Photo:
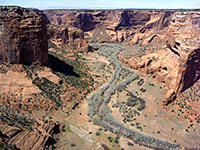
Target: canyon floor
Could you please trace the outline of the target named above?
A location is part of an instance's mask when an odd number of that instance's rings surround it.
[[[60,141],[55,145],[59,149],[128,149],[176,149],[180,149],[196,147],[196,148],[200,147],[199,132],[200,131],[199,124],[195,121],[190,121],[184,117],[184,108],[179,112],[179,105],[175,103],[165,108],[160,101],[166,94],[165,89],[165,85],[160,83],[148,76],[139,75],[137,72],[129,69],[120,63],[116,64],[117,54],[119,49],[119,53],[127,53],[123,49],[124,45],[106,44],[95,44],[90,46],[100,47],[99,51],[84,55],[85,62],[90,68],[91,74],[95,76],[95,80],[98,84],[94,91],[88,94],[82,103],[74,110],[69,111],[66,109],[48,115],[53,116],[53,121],[58,121],[67,126],[66,132],[62,132],[59,136]],[[129,136],[129,134],[125,134],[125,129],[133,133],[133,137]],[[146,140],[147,137],[152,140]]]
[[[165,108],[160,102],[165,95],[165,85],[160,83],[148,76],[139,75],[137,72],[130,70],[121,64],[113,64],[112,59],[117,63],[114,57],[117,57],[117,49],[119,49],[121,53],[127,53],[123,50],[122,45],[106,44],[93,44],[96,46],[103,47],[96,52],[85,56],[84,58],[87,58],[86,62],[93,72],[90,72],[98,77],[94,81],[100,82],[100,86],[96,88],[93,92],[87,95],[87,97],[81,105],[75,110],[71,112],[69,116],[65,117],[60,114],[59,121],[66,120],[70,133],[62,133],[61,138],[65,135],[71,135],[66,140],[74,143],[78,146],[71,149],[101,149],[105,143],[109,149],[155,149],[180,149],[196,147],[196,148],[200,147],[199,134],[199,126],[197,122],[190,121],[183,116],[184,109],[179,113],[179,104],[174,104]],[[70,148],[70,146],[64,144],[64,140],[57,143],[58,147],[61,145],[60,149],[66,149],[65,147]],[[136,137],[133,133],[133,139],[128,135],[124,135],[126,128],[130,132],[134,131],[137,135]],[[131,96],[135,98],[134,96],[137,97],[135,101],[130,101]],[[121,81],[125,81],[121,88],[119,85]],[[124,74],[121,73],[121,69],[125,69]],[[149,141],[144,138],[149,137],[151,140]],[[140,97],[144,100],[141,103]],[[126,78],[131,81],[126,82]],[[104,130],[105,126],[108,130]],[[143,104],[144,106],[138,109]]]

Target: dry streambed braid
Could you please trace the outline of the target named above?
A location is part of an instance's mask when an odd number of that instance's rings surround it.
[[[95,124],[100,125],[105,128],[116,134],[126,137],[132,140],[137,144],[139,144],[149,148],[163,150],[176,149],[180,149],[179,145],[172,144],[168,142],[154,138],[153,137],[144,135],[136,131],[130,129],[126,127],[119,121],[115,118],[114,118],[108,105],[109,102],[111,97],[116,91],[120,92],[124,90],[126,86],[135,80],[138,79],[138,74],[128,68],[122,67],[121,63],[118,61],[118,57],[117,56],[120,51],[123,50],[121,46],[116,44],[91,44],[91,46],[94,46],[99,48],[98,52],[96,52],[100,55],[107,57],[112,65],[113,65],[115,70],[109,83],[109,84],[103,87],[98,91],[88,98],[88,103],[89,109],[88,114],[91,118],[94,123]],[[125,78],[121,81],[118,80],[120,80],[121,72],[124,71],[129,72],[126,74],[129,74],[127,78]]]

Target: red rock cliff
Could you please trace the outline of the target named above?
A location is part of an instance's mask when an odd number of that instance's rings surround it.
[[[180,56],[180,62],[178,70],[178,74],[176,80],[175,88],[169,91],[167,95],[163,101],[166,105],[175,100],[177,94],[182,92],[193,85],[196,82],[200,79],[200,48],[190,51],[187,55]]]
[[[48,59],[48,45],[46,24],[48,20],[39,10],[27,9],[19,7],[9,7],[5,6],[7,7],[0,7],[0,40],[2,41],[0,44],[0,62],[1,64],[8,63],[21,63],[27,65],[41,65],[46,63]]]
[[[89,46],[88,42],[85,40],[84,39],[84,35],[83,31],[74,27],[69,27],[61,25],[52,25],[52,24],[48,26],[48,35],[50,40],[57,42],[61,42],[63,44],[67,44],[71,46],[76,47],[81,49],[86,50],[88,51],[90,47]]]
[[[145,25],[146,22],[150,20],[150,14],[145,12],[137,12],[130,10],[100,10],[80,11],[76,10],[72,11],[68,10],[45,10],[44,12],[47,16],[52,24],[59,25],[65,25],[72,26],[76,27],[85,31],[91,30],[97,27],[107,27],[115,25],[116,29],[117,28],[124,26],[130,27],[135,27],[143,25]]]

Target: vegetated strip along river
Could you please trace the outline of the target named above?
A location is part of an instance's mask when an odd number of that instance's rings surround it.
[[[88,114],[91,118],[94,123],[103,127],[118,135],[126,137],[132,140],[137,144],[154,149],[164,150],[175,149],[180,149],[179,145],[172,144],[168,142],[154,138],[150,136],[144,135],[136,131],[132,130],[127,127],[124,126],[124,124],[115,118],[114,118],[108,105],[112,95],[118,90],[121,91],[129,84],[139,77],[137,73],[130,69],[122,66],[118,59],[118,53],[123,50],[122,46],[121,45],[113,44],[108,44],[102,43],[104,44],[97,43],[99,44],[89,44],[92,46],[100,48],[97,52],[98,54],[108,58],[110,62],[114,67],[114,72],[110,81],[109,80],[109,84],[103,87],[98,91],[88,98],[88,105],[89,107]],[[128,72],[128,77],[120,81],[119,82],[122,70]]]

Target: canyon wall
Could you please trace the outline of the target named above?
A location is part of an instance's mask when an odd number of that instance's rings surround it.
[[[188,54],[184,55],[181,55],[180,58],[180,62],[177,71],[176,79],[174,80],[175,82],[176,83],[172,85],[175,86],[170,90],[168,91],[167,95],[163,100],[164,104],[167,105],[174,101],[179,93],[183,92],[188,88],[189,88],[195,84],[200,78],[200,48],[190,51]]]
[[[90,47],[88,43],[84,38],[84,34],[82,30],[74,27],[69,27],[65,25],[55,25],[51,24],[46,28],[48,28],[48,32],[49,40],[50,40],[57,43],[66,44],[70,46],[72,48],[74,47],[88,51],[90,50]]]
[[[150,15],[149,13],[141,12],[137,12],[130,10],[92,10],[88,11],[70,10],[44,10],[46,11],[42,11],[47,15],[52,24],[59,25],[64,25],[73,26],[78,28],[84,31],[88,31],[93,29],[97,27],[111,28],[115,30],[116,30],[122,26],[131,28],[140,26],[145,25],[146,22],[150,20]]]
[[[51,23],[55,25],[65,25],[75,27],[84,31],[85,33],[85,38],[90,39],[89,42],[93,41],[104,42],[121,42],[127,38],[127,36],[129,36],[134,33],[133,31],[140,28],[146,24],[150,19],[150,13],[144,12],[137,12],[130,10],[88,10],[90,11],[85,10],[81,11],[77,10],[47,10],[43,11],[47,16]]]
[[[41,65],[46,63],[48,59],[48,47],[47,30],[46,25],[48,22],[48,20],[44,14],[38,10],[21,8],[22,7],[12,7],[6,6],[4,7],[0,7],[0,41],[1,39],[0,48],[0,64],[10,63],[13,64],[18,63],[28,65]]]

